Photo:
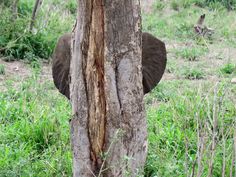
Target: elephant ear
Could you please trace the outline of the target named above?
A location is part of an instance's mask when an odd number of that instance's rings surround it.
[[[158,83],[162,77],[166,66],[166,49],[164,43],[148,33],[142,33],[142,56],[143,88],[145,94],[151,91]],[[52,70],[53,80],[56,87],[59,91],[69,99],[70,99],[70,91],[69,87],[70,79],[69,72],[70,68],[71,52],[70,48],[71,44],[71,34],[69,33],[64,35],[59,39],[53,54],[52,66]]]
[[[56,87],[59,91],[61,93],[67,97],[69,100],[70,98],[70,94],[69,85],[70,81],[69,74],[70,66],[71,52],[70,48],[71,44],[71,34],[65,34],[59,39],[53,54],[52,65],[52,70],[53,80]]]
[[[142,36],[142,66],[143,72],[142,70],[143,76],[143,84],[144,94],[148,93],[149,92],[158,84],[162,77],[164,73],[166,65],[167,57],[166,48],[164,43],[152,35],[148,33],[143,33]]]

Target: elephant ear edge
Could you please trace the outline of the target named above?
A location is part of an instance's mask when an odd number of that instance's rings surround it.
[[[70,94],[69,83],[70,85],[69,72],[70,68],[71,52],[70,46],[71,40],[71,34],[69,33],[66,34],[60,37],[54,50],[54,52],[52,58],[52,74],[54,83],[59,92],[64,95],[69,99],[70,99]]]
[[[166,50],[164,42],[161,41],[152,35],[148,33],[143,33],[142,36],[142,44],[143,42],[142,49],[143,83],[144,94],[150,92],[160,81],[165,70],[167,58],[166,55]],[[70,100],[70,90],[69,86],[70,82],[69,73],[70,68],[71,52],[71,33],[67,33],[60,37],[54,51],[52,59],[52,72],[54,84],[61,94],[65,95]]]
[[[142,66],[143,72],[142,70],[143,76],[143,86],[144,94],[145,94],[151,91],[160,81],[164,73],[166,67],[167,59],[167,54],[166,50],[165,43],[158,39],[154,36],[150,34],[145,32],[142,36]]]

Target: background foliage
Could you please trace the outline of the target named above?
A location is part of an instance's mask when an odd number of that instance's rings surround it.
[[[8,57],[9,59],[14,60],[24,59],[31,60],[36,60],[39,58],[44,59],[48,59],[51,55],[55,46],[58,37],[67,31],[71,31],[75,19],[76,7],[76,2],[72,0],[66,1],[56,1],[44,0],[42,5],[37,15],[36,22],[32,34],[29,30],[29,25],[31,21],[32,12],[34,5],[34,0],[19,0],[18,7],[18,17],[13,20],[11,7],[13,3],[13,0],[2,0],[0,8],[0,24],[2,25],[0,29],[0,42],[1,54]]]

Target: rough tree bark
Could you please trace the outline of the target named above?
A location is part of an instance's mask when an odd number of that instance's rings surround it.
[[[144,110],[141,65],[141,29],[140,4],[139,0],[78,0],[79,7],[78,10],[77,24],[73,34],[72,47],[71,76],[70,94],[71,100],[73,117],[71,121],[71,138],[73,154],[73,177],[101,176],[117,177],[127,175],[136,176],[142,169],[146,160],[147,144],[147,136],[145,115]]]

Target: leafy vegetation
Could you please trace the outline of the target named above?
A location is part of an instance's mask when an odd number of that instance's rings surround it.
[[[7,60],[24,59],[31,61],[34,61],[40,58],[44,59],[48,59],[51,55],[58,37],[66,31],[70,31],[71,28],[75,19],[75,15],[76,1],[67,1],[67,4],[48,1],[44,1],[41,8],[39,10],[33,32],[29,31],[29,26],[31,21],[32,11],[34,4],[34,0],[20,0],[18,4],[18,14],[16,19],[14,19],[10,1],[4,1],[0,7],[0,24],[2,25],[0,29],[0,50],[2,55],[7,56]],[[66,8],[61,13],[62,7]]]
[[[182,58],[184,58],[190,61],[195,61],[201,56],[205,53],[205,50],[202,48],[198,46],[198,47],[185,48],[181,50],[177,50],[176,52],[176,56],[178,56]]]
[[[172,0],[171,3],[171,7],[175,10],[179,10],[180,7],[187,8],[188,8],[192,5],[196,5],[200,7],[207,7],[211,9],[221,9],[225,8],[229,10],[235,10],[236,6],[236,1],[234,0],[182,0],[176,1],[178,0]]]
[[[236,78],[235,65],[236,40],[235,7],[235,1],[217,0],[171,0],[166,2],[159,1],[154,3],[149,11],[142,14],[143,21],[143,31],[147,31],[155,35],[166,43],[168,54],[167,70],[161,83],[149,94],[145,96],[145,103],[148,126],[148,156],[143,176],[148,177],[162,176],[167,177],[180,176],[210,176],[234,176],[236,173],[233,161],[235,151],[234,146],[236,123],[236,85],[230,83],[231,78]],[[71,116],[71,107],[66,98],[59,94],[55,88],[50,75],[45,74],[45,67],[50,71],[50,66],[43,64],[39,58],[48,59],[51,55],[58,36],[70,30],[74,22],[76,11],[76,1],[45,0],[38,14],[35,26],[32,33],[28,31],[34,0],[20,0],[18,6],[18,17],[13,22],[11,11],[12,1],[0,1],[0,50],[1,56],[6,60],[14,60],[23,59],[29,61],[27,67],[31,74],[21,77],[18,69],[14,74],[8,73],[7,65],[0,63],[0,176],[6,177],[23,176],[72,176],[72,157],[69,134],[69,120]],[[214,33],[211,39],[203,36],[196,36],[193,28],[199,16],[206,13],[206,25],[214,29]]]
[[[183,76],[187,79],[191,79],[189,80],[196,79],[203,79],[204,77],[204,75],[203,71],[197,68],[183,68]]]
[[[157,87],[148,97],[154,102],[147,103],[148,110],[147,110],[149,134],[149,153],[145,171],[145,176],[188,176],[192,174],[194,167],[197,172],[200,168],[202,171],[201,176],[207,176],[209,171],[209,158],[214,152],[214,165],[213,176],[221,176],[222,170],[222,166],[223,160],[226,164],[226,177],[230,172],[232,160],[233,144],[232,137],[234,136],[235,114],[236,114],[235,105],[230,99],[233,95],[230,91],[229,86],[226,82],[214,85],[206,82],[198,86],[186,81],[172,81],[164,84],[165,90],[169,90],[172,94],[167,102],[159,104],[158,109],[154,104],[158,98],[156,95],[159,91]],[[215,132],[217,135],[215,141],[217,146],[214,150],[210,149],[212,145],[212,137]],[[203,153],[199,152],[199,147],[202,142],[205,148]],[[202,156],[201,164],[199,163],[195,164],[199,156]],[[217,121],[217,129],[214,129],[214,121]],[[181,85],[182,89],[178,89],[172,85],[178,86]],[[202,138],[203,133],[205,139]],[[210,88],[208,91],[205,89]]]
[[[1,64],[0,67],[0,75],[4,75],[5,73],[5,69],[4,65]]]
[[[16,80],[9,80],[5,83],[6,91],[0,94],[0,145],[0,176],[58,176],[71,176],[71,158],[69,134],[68,120],[70,116],[70,106],[67,101],[56,93],[52,82],[39,82],[39,75],[32,75],[18,86],[17,88],[14,88]]]
[[[228,63],[226,64],[221,68],[221,72],[227,74],[233,74],[231,73],[236,72],[236,65],[232,63]]]

